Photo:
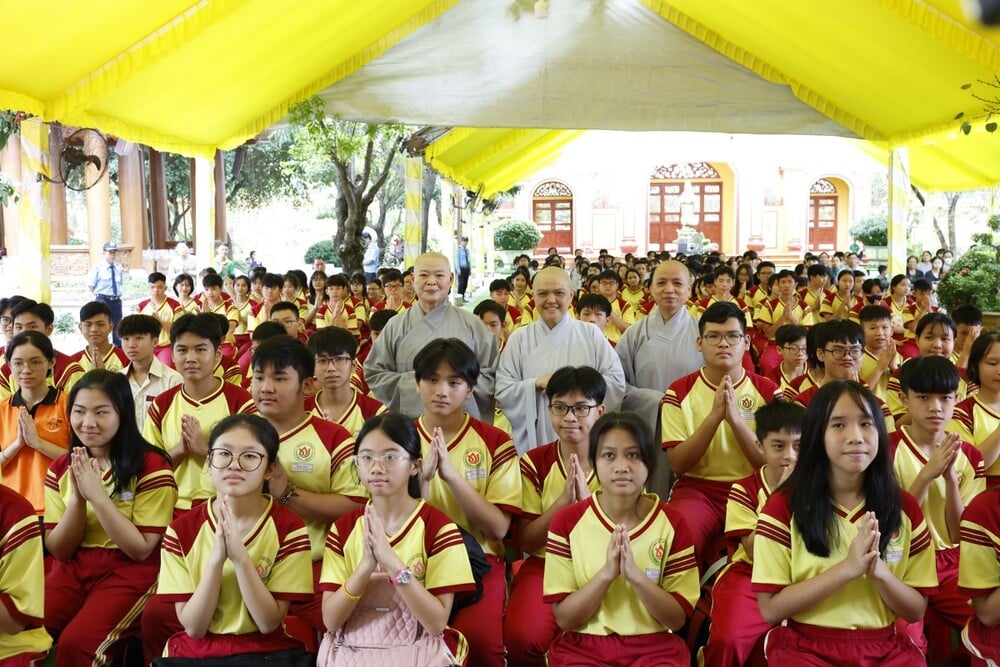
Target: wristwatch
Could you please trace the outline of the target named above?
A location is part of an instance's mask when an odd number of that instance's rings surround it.
[[[407,568],[403,568],[390,578],[391,584],[398,585],[405,585],[410,583],[413,578],[413,573],[411,569]]]

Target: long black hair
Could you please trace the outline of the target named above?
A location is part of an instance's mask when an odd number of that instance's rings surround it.
[[[125,375],[102,369],[94,369],[82,376],[74,385],[70,393],[68,403],[71,414],[80,391],[86,389],[100,391],[108,398],[119,419],[119,428],[109,442],[109,457],[114,485],[111,496],[118,495],[129,487],[141,470],[146,453],[151,452],[163,457],[168,463],[173,463],[165,451],[147,442],[141,434],[136,419],[133,397],[128,380]],[[71,434],[70,448],[85,447],[74,430]]]
[[[884,556],[888,542],[902,524],[900,490],[889,455],[889,440],[881,408],[877,400],[869,390],[854,381],[832,381],[822,386],[811,399],[804,416],[798,463],[781,490],[788,493],[794,521],[809,552],[820,557],[828,557],[838,538],[830,487],[830,462],[826,452],[825,433],[833,408],[842,396],[847,395],[872,419],[878,433],[878,448],[874,459],[865,472],[862,489],[866,511],[875,511],[880,531],[879,553]]]

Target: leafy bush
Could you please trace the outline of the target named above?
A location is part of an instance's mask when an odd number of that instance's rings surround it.
[[[304,257],[304,262],[309,265],[318,257],[324,260],[324,262],[338,266],[342,265],[339,254],[334,246],[332,238],[312,244],[306,251]]]
[[[67,334],[74,333],[78,330],[76,318],[70,313],[64,313],[56,318],[53,324],[53,333],[58,334]]]
[[[536,225],[528,221],[511,219],[500,223],[494,230],[494,243],[496,248],[503,250],[528,250],[533,249],[541,243],[542,235]]]
[[[939,282],[937,291],[940,304],[949,310],[964,304],[973,304],[985,312],[1000,312],[1000,271],[996,270],[1000,262],[1000,248],[993,233],[973,234],[976,244],[954,262],[951,268]],[[1000,232],[1000,215],[992,215],[989,220],[989,227],[994,232]]]
[[[881,212],[859,219],[850,228],[850,233],[852,237],[858,239],[867,246],[888,246],[888,220],[886,212]]]

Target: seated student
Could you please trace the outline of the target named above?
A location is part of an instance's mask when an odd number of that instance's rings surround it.
[[[71,359],[80,365],[85,372],[96,368],[102,368],[116,372],[120,370],[129,362],[122,349],[113,345],[110,339],[112,331],[111,311],[106,303],[94,301],[84,304],[79,311],[80,322],[78,329],[87,342],[87,347],[73,355]]]
[[[2,332],[3,340],[2,339],[3,346],[0,346],[0,356],[4,353],[5,347],[13,336],[13,321],[11,313],[14,306],[26,297],[15,295],[10,297],[0,297],[0,332]]]
[[[972,616],[967,597],[958,591],[959,528],[962,513],[970,501],[986,488],[982,456],[974,446],[960,440],[956,434],[944,432],[952,417],[959,380],[958,371],[948,359],[940,356],[922,356],[907,361],[900,370],[899,379],[903,389],[903,401],[910,418],[909,424],[890,434],[890,448],[893,458],[893,467],[901,487],[909,491],[919,503],[929,530],[936,557],[938,591],[929,597],[929,605],[950,625],[961,631]],[[927,646],[922,635],[922,621],[906,627],[906,632],[921,647]]]
[[[372,500],[334,522],[326,542],[320,586],[323,593],[323,618],[328,632],[320,649],[318,665],[328,665],[335,654],[332,644],[341,643],[370,664],[378,664],[378,658],[352,646],[355,636],[368,637],[364,644],[371,646],[373,629],[364,625],[370,614],[355,613],[384,599],[392,590],[399,601],[399,613],[416,622],[421,631],[420,643],[435,645],[443,652],[439,637],[446,632],[455,660],[431,664],[464,664],[467,652],[464,640],[447,626],[456,595],[474,591],[475,585],[467,553],[457,526],[442,512],[421,499],[418,479],[423,461],[421,440],[412,421],[400,414],[386,413],[369,419],[359,433],[355,446],[358,473]],[[384,637],[386,645],[404,638],[398,630],[395,637]]]
[[[789,477],[797,462],[804,410],[801,406],[782,400],[765,405],[755,412],[757,446],[763,453],[766,464],[751,475],[732,484],[727,501],[725,537],[738,544],[729,565],[719,574],[713,587],[710,634],[699,663],[715,667],[742,667],[753,655],[762,649],[762,639],[771,626],[760,615],[756,596],[751,587],[755,535],[759,512],[775,490]]]
[[[962,517],[959,568],[959,592],[971,598],[973,616],[961,634],[963,645],[973,655],[973,665],[1000,664],[1000,577],[1000,488],[994,488],[979,495],[969,503]]]
[[[154,317],[161,323],[160,335],[156,343],[155,353],[162,363],[169,365],[171,358],[171,349],[169,337],[169,330],[174,320],[184,312],[180,303],[176,300],[167,296],[166,277],[163,273],[155,271],[148,275],[149,292],[150,298],[142,301],[138,304],[137,313]]]
[[[882,284],[878,279],[868,278],[861,281],[861,288],[862,292],[861,297],[852,307],[850,313],[850,320],[859,321],[860,310],[865,307],[871,305],[880,305],[883,300],[883,289]],[[858,284],[857,278],[855,283]]]
[[[755,535],[752,582],[763,620],[775,627],[767,634],[765,649],[768,665],[902,666],[926,664],[918,648],[893,626],[899,617],[911,623],[924,617],[927,595],[935,591],[937,583],[931,537],[916,500],[898,486],[890,459],[889,440],[875,395],[855,382],[838,380],[825,384],[814,396],[804,415],[798,462],[785,484],[774,492],[761,510]],[[819,326],[833,326],[850,322],[834,321]]]
[[[383,277],[382,282],[384,289],[384,299],[374,304],[373,308],[376,310],[391,310],[397,312],[401,312],[411,304],[404,299],[403,292],[404,281],[401,273],[396,269],[388,269]]]
[[[775,332],[775,341],[781,353],[782,362],[766,377],[780,386],[783,393],[789,392],[793,381],[808,371],[807,329],[797,325],[783,325]]]
[[[753,312],[767,301],[771,299],[771,277],[775,274],[776,268],[773,262],[764,260],[757,265],[754,275],[754,286],[749,290],[746,302]]]
[[[369,312],[373,311],[375,304],[385,300],[385,293],[383,287],[383,281],[379,276],[368,281],[365,290],[369,305]]]
[[[308,348],[315,357],[315,378],[319,388],[315,395],[305,399],[305,410],[318,417],[343,426],[352,436],[358,433],[368,419],[387,410],[385,406],[376,399],[361,392],[352,381],[358,340],[347,330],[337,327],[326,327],[316,332],[308,341]]]
[[[101,369],[88,372],[75,384],[69,399],[73,435],[72,450],[53,461],[45,481],[45,545],[55,560],[45,582],[45,625],[57,641],[56,666],[110,664],[122,653],[125,639],[137,633],[140,613],[155,587],[160,564],[160,542],[172,515],[177,489],[167,455],[141,438],[134,416],[134,406],[127,380],[119,373]]]
[[[200,301],[200,312],[219,314],[225,319],[225,326],[223,330],[223,338],[222,351],[225,356],[234,357],[236,352],[235,331],[240,322],[240,315],[238,310],[231,299],[226,299],[223,290],[223,278],[216,273],[208,273],[202,279],[203,290]]]
[[[292,270],[284,273],[281,291],[281,300],[285,302],[291,303],[296,307],[299,320],[304,321],[308,314],[308,302],[303,293],[305,286],[304,282],[296,271]]]
[[[52,334],[55,316],[51,306],[28,299],[20,299],[11,311],[13,335],[26,331],[36,331],[50,338]],[[68,393],[74,383],[84,372],[80,365],[69,356],[53,348],[54,362],[50,368],[48,384]],[[10,366],[5,363],[0,369],[0,399],[8,397],[18,389],[18,375],[11,372]]]
[[[982,453],[987,478],[986,487],[991,488],[1000,484],[1000,378],[996,372],[1000,359],[1000,332],[987,332],[980,335],[972,346],[967,373],[968,381],[979,386],[978,392],[957,404],[948,430],[958,434],[963,441],[973,443]]]
[[[954,349],[951,359],[963,374],[967,366],[972,344],[982,331],[982,311],[972,304],[963,304],[951,310],[950,315],[956,326]]]
[[[907,316],[907,311],[913,300],[910,294],[910,280],[903,274],[897,274],[891,279],[889,291],[882,303],[892,311],[893,334],[897,347],[902,346],[906,341],[906,330],[904,326],[904,320]]]
[[[248,389],[252,380],[252,355],[262,342],[272,337],[283,335],[287,335],[284,327],[276,322],[267,321],[261,323],[256,327],[251,335],[251,343],[249,347],[241,356],[238,361],[240,368],[243,373],[244,380],[242,385],[244,389]]]
[[[833,320],[816,325],[811,329],[816,347],[816,356],[823,374],[818,384],[805,389],[794,397],[794,401],[807,408],[809,403],[820,387],[832,381],[841,380],[858,381],[863,353],[864,332],[860,325],[850,320]],[[876,395],[876,400],[880,406],[887,428],[894,430],[895,426],[891,413],[884,402]]]
[[[822,321],[848,319],[852,308],[860,301],[854,294],[854,275],[852,270],[845,269],[838,272],[836,289],[829,291],[823,301],[817,322]]]
[[[520,309],[510,303],[511,288],[509,283],[506,279],[500,278],[492,281],[489,286],[490,299],[505,309],[505,330],[508,335],[516,328],[521,325],[522,313]]]
[[[232,345],[226,345],[224,344],[220,346],[220,358],[214,370],[214,374],[225,381],[243,387],[244,379],[241,368],[236,360],[227,354],[226,350],[232,351]],[[214,320],[220,332],[220,336],[224,336],[230,321],[223,315],[219,313],[206,313]]]
[[[458,611],[451,624],[466,637],[470,646],[470,664],[486,666],[504,665],[502,622],[506,593],[506,582],[503,540],[509,529],[512,515],[520,512],[521,488],[516,451],[508,434],[469,415],[463,408],[464,401],[471,396],[479,376],[479,364],[474,352],[457,338],[434,340],[418,352],[413,361],[416,388],[425,411],[416,421],[423,445],[423,463],[420,474],[421,494],[427,502],[441,510],[476,539],[492,567],[483,581],[483,595],[479,601]]]
[[[281,324],[285,329],[288,335],[304,342],[306,340],[303,329],[302,320],[299,315],[299,310],[295,303],[287,301],[281,301],[271,307],[271,313],[270,320]]]
[[[815,335],[815,326],[806,328],[806,351],[807,369],[805,373],[791,380],[785,394],[786,398],[792,400],[798,394],[813,386],[818,386],[824,376],[824,371],[816,356]]]
[[[644,286],[642,276],[637,268],[628,267],[625,272],[624,286],[621,292],[621,296],[631,307],[637,320],[645,316],[655,304],[650,295],[648,289]]]
[[[387,322],[393,317],[398,315],[398,311],[391,309],[383,309],[373,311],[369,324],[371,333],[370,344],[365,348],[359,349],[358,358],[358,363],[363,363],[371,349],[371,347],[380,335]]]
[[[766,347],[761,351],[759,364],[761,373],[765,374],[780,363],[780,355],[774,342],[777,329],[784,324],[804,325],[808,323],[807,317],[810,312],[807,304],[797,297],[795,277],[791,271],[783,270],[771,276],[777,287],[777,296],[762,303],[758,308],[755,315],[755,325],[767,340]]]
[[[30,503],[12,489],[0,484],[0,543],[6,545],[0,555],[0,599],[4,600],[0,608],[0,663],[14,667],[28,667],[41,663],[52,645],[51,638],[43,627],[45,570],[42,543],[42,535],[38,519]]]
[[[128,378],[135,406],[136,421],[141,431],[144,425],[150,404],[161,393],[182,383],[184,379],[177,371],[163,364],[155,355],[155,349],[161,333],[161,323],[157,318],[149,315],[138,314],[125,316],[119,324],[117,333],[122,342],[122,349],[129,363],[119,371]]]
[[[821,314],[823,304],[828,298],[832,299],[834,292],[828,289],[829,273],[826,267],[818,263],[809,265],[806,269],[808,281],[807,287],[798,290],[798,297],[807,304],[812,315],[808,324],[814,324],[822,321]]]
[[[250,393],[238,386],[221,380],[213,373],[220,360],[221,331],[213,314],[203,313],[181,315],[171,328],[175,366],[183,377],[183,383],[163,392],[152,402],[143,430],[145,439],[168,452],[174,466],[179,494],[176,505],[177,515],[189,511],[212,495],[212,490],[203,471],[208,450],[207,438],[213,426],[229,414],[256,412]]]
[[[238,356],[241,350],[250,344],[250,335],[248,327],[249,319],[252,313],[253,300],[251,293],[251,283],[248,277],[240,275],[233,278],[233,296],[232,303],[238,312],[239,321],[234,332],[234,337]]]
[[[301,643],[286,634],[282,625],[291,603],[313,600],[313,587],[309,564],[309,540],[302,520],[263,491],[278,465],[278,434],[263,418],[253,415],[231,415],[215,425],[208,439],[208,475],[216,493],[208,501],[171,523],[163,540],[162,565],[155,599],[172,604],[183,629],[168,639],[164,656],[198,659],[229,657],[234,655],[302,651]],[[255,664],[248,655],[244,664]]]
[[[520,459],[523,510],[516,523],[521,549],[530,554],[513,578],[510,589],[510,596],[504,617],[504,642],[508,651],[508,664],[524,667],[544,666],[546,653],[559,631],[551,608],[542,598],[546,537],[553,517],[559,510],[588,497],[600,487],[588,455],[590,430],[604,411],[604,398],[607,387],[603,377],[593,367],[563,367],[552,374],[546,388],[550,418],[558,435],[556,441],[531,450]]]
[[[741,364],[747,344],[744,314],[735,304],[717,303],[708,308],[699,321],[698,349],[704,354],[705,367],[671,383],[665,396],[661,413],[662,443],[672,470],[678,476],[670,495],[670,504],[688,519],[696,554],[701,563],[708,555],[707,550],[713,540],[723,535],[726,501],[731,482],[745,477],[764,464],[763,453],[756,447],[753,416],[757,409],[782,394],[778,385],[764,377],[748,372]]]
[[[497,339],[498,347],[498,351],[502,351],[507,340],[509,331],[507,325],[507,320],[508,310],[502,305],[491,299],[482,301],[474,308],[473,313],[487,326]]]
[[[939,312],[925,314],[918,323],[916,329],[917,342],[919,354],[917,358],[925,356],[940,356],[952,361],[956,326],[947,314]],[[903,402],[899,377],[900,369],[890,377],[887,389],[888,396],[886,402],[892,414],[897,428],[909,423],[910,415]],[[960,403],[977,390],[973,385],[972,388],[963,376],[963,371],[959,368],[959,383],[956,392],[956,402]]]
[[[884,402],[888,397],[888,385],[891,376],[903,362],[892,339],[891,313],[887,307],[872,304],[861,309],[858,315],[864,334],[864,353],[862,357],[859,377],[862,383]]]
[[[604,330],[605,334],[609,341],[617,342],[621,335],[636,319],[635,311],[628,302],[623,299],[619,293],[622,284],[620,275],[613,270],[605,270],[599,276],[599,293],[605,297],[611,305],[611,312],[609,321]]]
[[[258,325],[264,322],[271,321],[271,310],[274,305],[282,301],[281,293],[284,282],[283,276],[279,274],[265,273],[260,279],[262,299],[251,306],[251,314],[248,320],[247,328],[252,333]]]
[[[602,490],[557,512],[551,522],[547,540],[544,574],[544,601],[552,604],[555,620],[563,631],[548,650],[549,667],[576,665],[635,667],[672,665],[687,667],[691,660],[685,641],[674,633],[684,626],[699,596],[698,568],[684,515],[643,488],[656,466],[657,455],[654,438],[642,418],[633,413],[607,413],[595,423],[590,433],[588,456]]]
[[[586,294],[577,300],[576,309],[580,320],[594,324],[604,335],[613,348],[617,345],[617,337],[613,339],[608,335],[609,327],[615,327],[611,320],[612,314],[612,306],[608,299],[601,294]]]
[[[917,346],[915,340],[915,326],[922,316],[931,312],[935,312],[939,309],[932,302],[934,290],[933,285],[927,279],[919,279],[912,284],[912,300],[903,311],[902,315],[904,334],[904,340],[899,346],[900,354],[906,359],[918,356]]]
[[[2,482],[27,499],[39,516],[44,512],[44,487],[45,477],[51,463],[65,453],[70,444],[70,427],[66,394],[48,384],[47,380],[56,359],[50,339],[39,331],[27,330],[15,335],[7,346],[5,353],[7,364],[18,381],[18,387],[12,395],[0,400],[0,472]]]

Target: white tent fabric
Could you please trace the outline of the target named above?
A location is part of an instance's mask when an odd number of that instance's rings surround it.
[[[410,124],[475,127],[661,130],[850,136],[856,135],[795,98],[788,86],[769,82],[710,48],[633,0],[550,0],[548,18],[540,19],[528,10],[514,21],[509,0],[463,0],[373,61],[321,92],[329,112],[345,118]]]

